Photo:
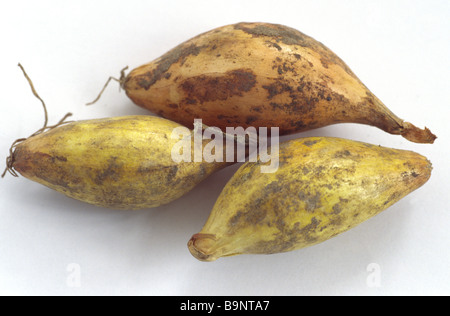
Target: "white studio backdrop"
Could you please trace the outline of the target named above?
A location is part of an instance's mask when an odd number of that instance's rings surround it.
[[[228,257],[209,263],[197,261],[189,252],[186,245],[189,238],[200,230],[222,188],[239,165],[230,167],[213,175],[184,197],[160,208],[131,212],[102,209],[69,198],[22,177],[14,178],[8,174],[0,183],[0,294],[9,295],[433,295],[450,294],[449,170],[449,110],[450,2],[445,0],[415,1],[362,1],[358,0],[284,1],[116,1],[11,1],[2,3],[0,14],[1,51],[0,138],[0,153],[6,157],[12,141],[31,134],[42,126],[44,118],[41,105],[33,95],[17,64],[24,66],[48,108],[50,124],[55,123],[67,112],[72,112],[74,120],[150,113],[133,104],[113,81],[98,103],[89,107],[84,105],[95,97],[109,76],[118,76],[121,69],[127,65],[132,69],[156,58],[183,41],[215,27],[238,22],[267,22],[283,24],[299,30],[322,42],[343,59],[372,92],[400,117],[421,127],[428,126],[438,137],[434,145],[416,144],[372,127],[353,124],[335,125],[291,136],[333,136],[353,139],[394,148],[413,150],[426,156],[433,164],[433,174],[426,184],[374,218],[347,232],[316,246],[284,254]]]

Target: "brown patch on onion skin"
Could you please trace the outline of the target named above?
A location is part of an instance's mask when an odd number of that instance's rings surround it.
[[[187,57],[192,55],[197,56],[200,52],[202,48],[192,44],[190,45],[181,45],[168,52],[159,58],[160,59],[156,62],[157,66],[151,71],[146,72],[145,74],[133,77],[129,75],[124,80],[123,86],[126,87],[128,83],[128,81],[133,80],[137,82],[137,85],[146,90],[147,90],[153,85],[157,82],[162,79],[170,79],[171,74],[167,72],[174,63],[179,63],[184,64]]]
[[[229,71],[222,75],[217,76],[207,75],[203,75],[187,78],[181,85],[181,87],[187,95],[186,99],[197,100],[201,103],[219,100],[225,100],[233,96],[241,96],[246,92],[250,91],[256,85],[256,75],[249,69],[238,69]]]

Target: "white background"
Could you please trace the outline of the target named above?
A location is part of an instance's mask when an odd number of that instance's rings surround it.
[[[224,258],[211,263],[199,262],[189,252],[185,243],[200,230],[222,188],[239,165],[231,167],[213,175],[184,197],[168,205],[153,209],[131,212],[102,209],[71,199],[24,178],[7,175],[0,183],[0,294],[13,295],[450,295],[450,269],[449,110],[450,2],[446,0],[326,1],[234,1],[111,1],[18,1],[2,1],[0,16],[0,92],[0,155],[6,157],[10,145],[15,139],[29,135],[43,125],[43,113],[39,101],[35,98],[16,63],[22,63],[48,107],[51,124],[56,122],[67,112],[73,112],[75,120],[135,114],[150,114],[136,106],[113,83],[96,105],[87,108],[84,104],[94,98],[110,75],[118,76],[120,69],[127,65],[133,68],[156,58],[181,42],[210,29],[231,23],[263,21],[283,24],[297,29],[319,40],[341,57],[369,88],[398,116],[421,127],[428,126],[438,137],[434,145],[416,144],[372,127],[353,124],[340,124],[292,136],[334,136],[354,139],[389,147],[413,150],[426,156],[432,161],[434,169],[431,178],[426,184],[374,218],[347,232],[321,244],[294,252],[272,255],[246,255]],[[379,269],[379,285],[374,287],[372,282],[372,265]],[[80,283],[74,288],[73,277],[78,270]]]

